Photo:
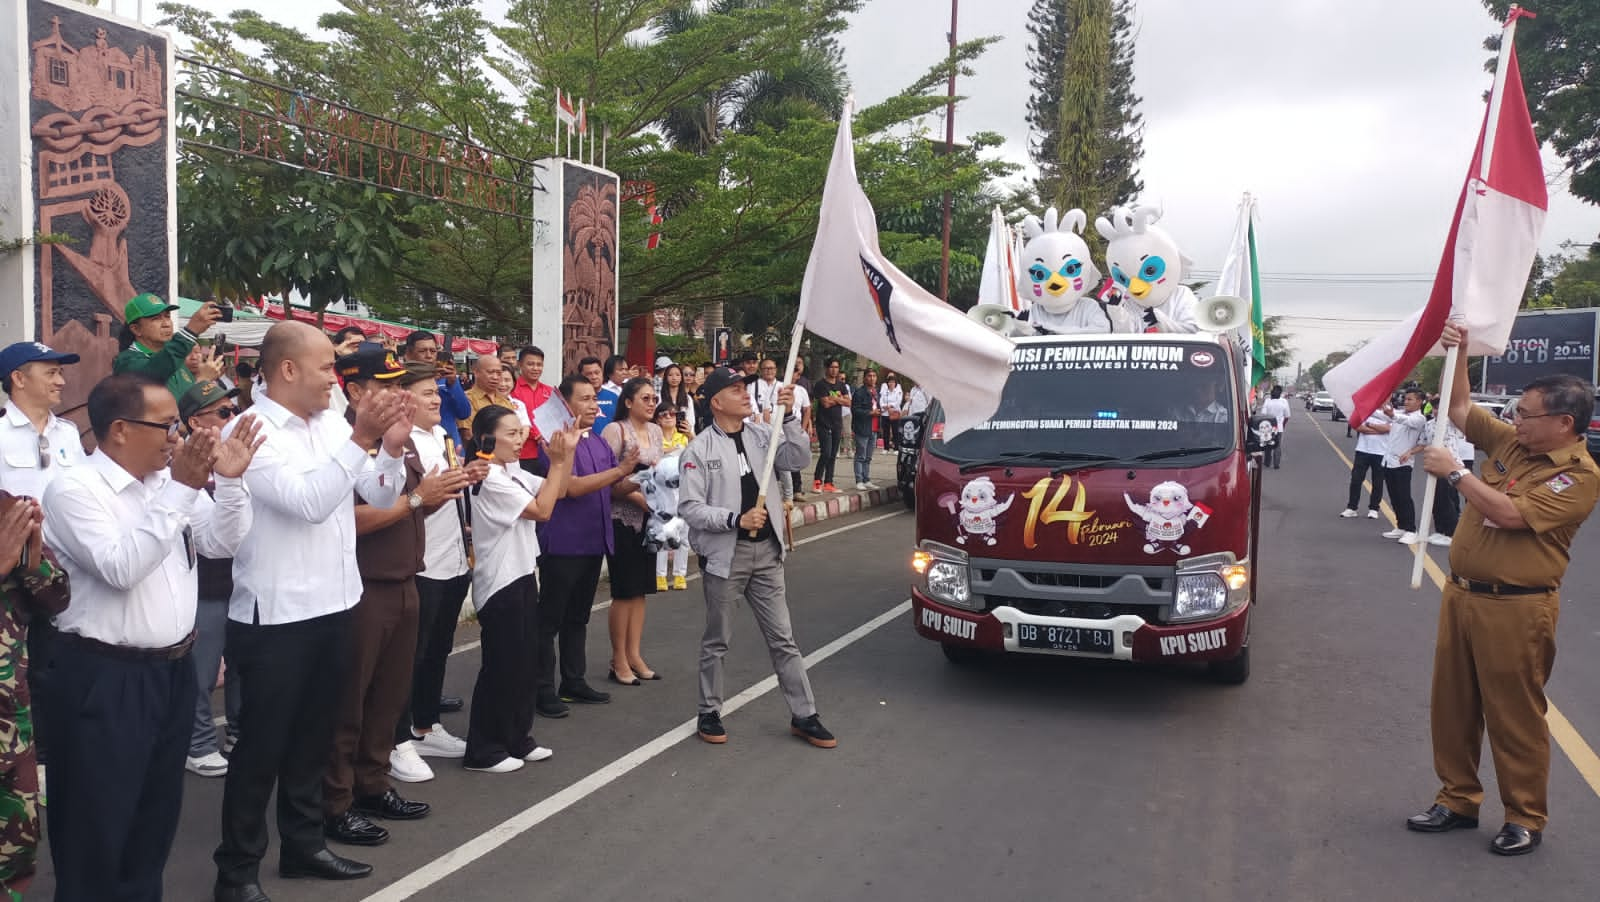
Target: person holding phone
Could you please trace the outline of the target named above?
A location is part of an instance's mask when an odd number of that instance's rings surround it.
[[[148,375],[165,382],[176,400],[195,382],[195,376],[184,363],[200,335],[221,319],[218,305],[209,302],[201,305],[181,329],[177,329],[170,314],[179,308],[150,293],[143,293],[129,300],[124,308],[125,333],[128,343],[113,360],[112,373],[134,372]]]

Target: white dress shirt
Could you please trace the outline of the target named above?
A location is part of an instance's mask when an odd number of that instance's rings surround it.
[[[43,434],[48,451],[40,448],[40,435],[26,414],[13,404],[9,404],[0,418],[0,488],[15,495],[42,499],[46,486],[61,474],[84,463],[86,458],[77,428],[71,421],[50,414]],[[41,467],[41,454],[48,459],[47,466]]]
[[[1390,429],[1387,438],[1383,465],[1387,468],[1410,467],[1411,463],[1402,464],[1399,459],[1401,455],[1407,452],[1420,443],[1423,432],[1427,426],[1427,420],[1421,412],[1408,412],[1397,409],[1389,419]]]
[[[374,457],[351,441],[352,427],[340,416],[326,409],[306,421],[269,398],[260,397],[252,408],[265,438],[243,478],[251,494],[255,524],[234,556],[234,590],[229,609],[229,619],[246,624],[276,625],[303,621],[347,610],[360,600],[362,585],[355,557],[354,491],[375,508],[391,507],[399,499],[405,480],[402,459],[379,449]],[[241,421],[236,417],[225,426],[225,436]]]
[[[748,391],[754,412],[747,420],[756,423],[764,423],[769,422],[766,414],[776,406],[776,397],[779,385],[775,379],[769,382],[759,379],[749,386]]]
[[[891,411],[900,411],[904,403],[904,389],[898,385],[891,388],[887,383],[879,387],[879,407],[886,415]]]
[[[1260,415],[1271,417],[1275,420],[1275,427],[1279,432],[1283,431],[1286,421],[1290,418],[1291,414],[1288,402],[1282,398],[1269,398],[1261,404]]]
[[[926,411],[929,404],[926,392],[919,386],[913,386],[907,394],[905,411],[908,416],[920,414]]]
[[[540,549],[534,520],[521,517],[528,505],[536,496],[544,480],[517,467],[493,463],[473,500],[475,565],[473,573],[472,599],[475,609],[481,610],[494,594],[521,577],[534,572]]]
[[[241,480],[217,478],[216,498],[172,480],[165,469],[140,481],[98,450],[79,466],[55,479],[46,490],[44,537],[71,578],[71,605],[54,619],[58,629],[114,645],[151,649],[167,647],[181,642],[194,629],[198,589],[193,552],[215,558],[230,558],[252,525],[250,498]]]
[[[466,574],[469,570],[458,501],[447,501],[444,505],[424,518],[424,567],[419,576],[435,580],[448,580]],[[432,472],[436,467],[442,471],[451,468],[446,453],[448,437],[441,425],[427,431],[414,427],[411,434],[424,474]]]
[[[1382,456],[1386,453],[1387,443],[1387,433],[1359,433],[1355,447],[1357,452]],[[1380,412],[1376,411],[1369,416],[1364,425],[1369,426],[1388,425],[1388,419]]]

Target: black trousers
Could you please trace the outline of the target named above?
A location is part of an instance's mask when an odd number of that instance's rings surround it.
[[[29,693],[32,700],[31,710],[34,728],[34,743],[39,763],[48,763],[46,754],[49,699],[48,683],[53,651],[53,640],[56,630],[48,618],[37,617],[28,624],[26,638],[30,664],[27,674]]]
[[[1372,485],[1369,509],[1377,510],[1383,501],[1385,480],[1382,463],[1383,455],[1356,451],[1354,457],[1354,463],[1350,479],[1347,508],[1354,510],[1359,506],[1362,485],[1370,473]]]
[[[841,439],[842,427],[836,427],[819,418],[815,425],[819,446],[819,452],[814,480],[829,484],[834,483],[835,465]]]
[[[545,700],[553,699],[561,690],[586,684],[586,630],[599,581],[602,556],[573,556],[542,554],[539,558],[539,570],[544,590],[538,593],[538,695]],[[558,646],[560,683],[556,683]]]
[[[412,738],[412,726],[427,729],[440,720],[439,702],[463,602],[470,587],[471,572],[448,580],[436,580],[418,576],[416,580],[419,598],[419,621],[416,657],[414,662],[411,700],[407,710],[403,712],[396,729],[395,740],[397,745]]]
[[[1383,474],[1390,498],[1391,505],[1394,509],[1399,528],[1408,532],[1414,532],[1417,527],[1414,503],[1411,492],[1412,466],[1393,467],[1384,467]]]
[[[177,830],[182,802],[185,758],[192,729],[196,691],[193,660],[187,655],[177,660],[117,657],[57,635],[52,650],[56,667],[48,683],[49,703],[65,716],[54,718],[49,776],[48,835],[56,882],[56,902],[160,902],[164,869]]]
[[[481,629],[482,654],[480,668],[472,694],[466,753],[463,764],[468,767],[490,767],[509,757],[523,758],[538,745],[531,735],[534,717],[538,678],[535,663],[538,634],[540,593],[537,576],[528,573],[494,594],[477,613]]]
[[[221,883],[232,885],[259,882],[259,865],[269,846],[265,810],[277,784],[277,821],[283,857],[309,856],[325,848],[323,833],[323,773],[332,745],[349,643],[350,611],[345,611],[303,621],[277,625],[257,625],[228,621],[225,660],[243,679],[239,739],[230,758],[222,805],[221,843],[214,855]]]
[[[1438,479],[1432,507],[1432,532],[1452,537],[1459,522],[1461,510],[1461,500],[1458,490],[1443,479]]]

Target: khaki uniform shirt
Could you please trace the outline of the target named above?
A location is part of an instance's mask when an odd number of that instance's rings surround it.
[[[1571,542],[1600,499],[1600,469],[1588,454],[1584,437],[1577,437],[1569,444],[1546,454],[1531,454],[1518,443],[1513,425],[1502,423],[1482,408],[1473,405],[1463,431],[1467,439],[1487,455],[1481,478],[1489,487],[1508,495],[1527,525],[1516,529],[1496,525],[1470,504],[1465,507],[1451,546],[1450,565],[1456,575],[1473,580],[1534,588],[1559,587],[1568,565]]]

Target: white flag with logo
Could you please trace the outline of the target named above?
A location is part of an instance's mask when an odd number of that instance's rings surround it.
[[[799,315],[803,327],[915,381],[943,406],[947,438],[988,420],[996,410],[1009,373],[1013,343],[934,296],[893,266],[881,253],[873,209],[858,182],[854,164],[850,122],[854,105],[846,104],[823,194],[818,232],[804,278]]]

